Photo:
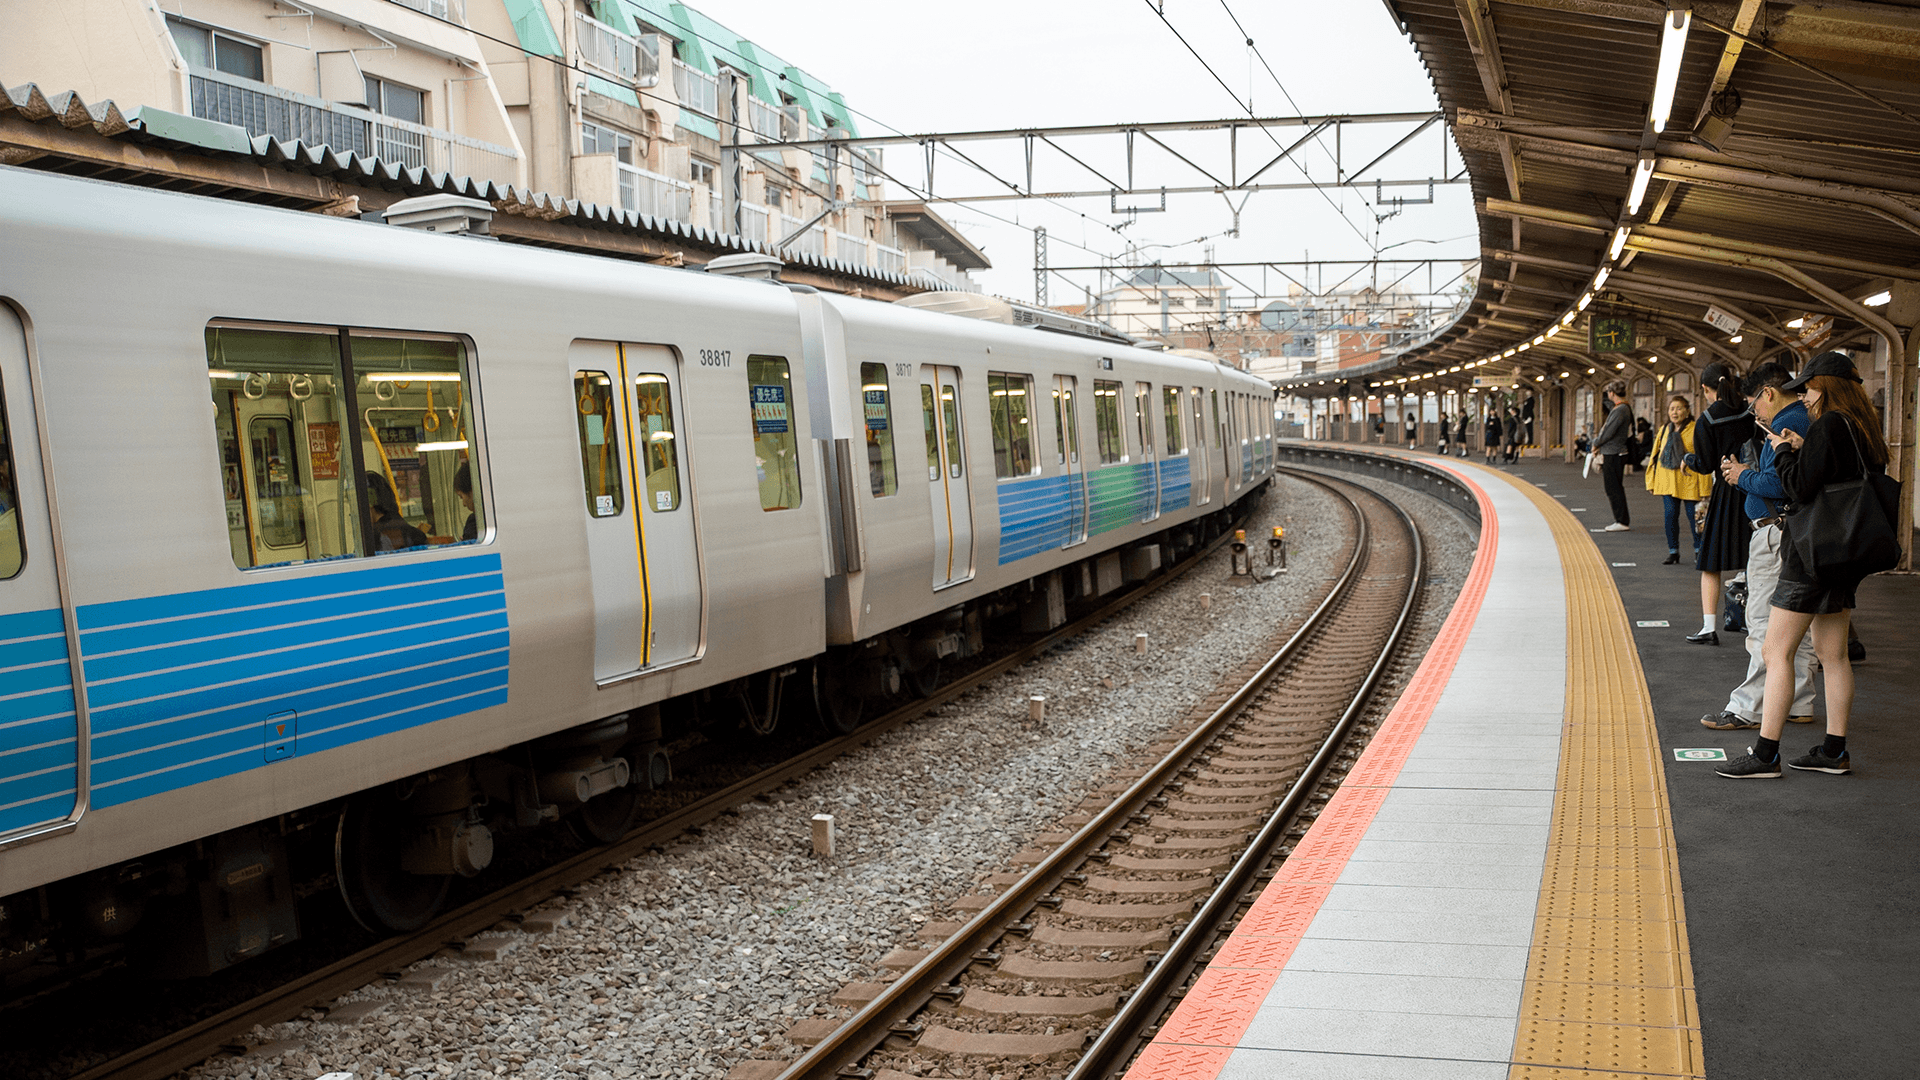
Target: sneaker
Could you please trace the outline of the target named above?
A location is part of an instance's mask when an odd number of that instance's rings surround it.
[[[1748,720],[1731,711],[1724,711],[1717,713],[1707,714],[1701,718],[1700,722],[1703,727],[1715,730],[1734,730],[1757,729],[1761,726],[1759,722]]]
[[[1610,532],[1618,532],[1629,531],[1629,526],[1619,522],[1615,522],[1605,526],[1603,531]]]
[[[1816,745],[1805,755],[1786,762],[1790,767],[1797,770],[1821,772],[1836,775],[1845,775],[1851,772],[1849,751],[1845,750],[1836,758],[1825,756],[1823,745]]]
[[[1721,776],[1731,778],[1778,778],[1782,776],[1780,761],[1777,753],[1773,762],[1763,763],[1753,756],[1750,746],[1746,754],[1731,760],[1723,765],[1716,767],[1715,772]]]

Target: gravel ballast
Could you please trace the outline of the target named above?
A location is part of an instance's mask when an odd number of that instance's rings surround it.
[[[845,983],[883,979],[880,958],[897,947],[913,947],[916,929],[986,878],[1126,765],[1219,687],[1222,679],[1313,608],[1343,561],[1349,516],[1331,495],[1303,481],[1281,476],[1247,525],[1260,563],[1268,526],[1286,525],[1293,570],[1269,583],[1232,583],[1224,547],[1182,578],[1092,631],[760,801],[746,803],[669,847],[602,874],[542,912],[551,928],[483,935],[462,955],[419,964],[406,982],[372,985],[332,1003],[334,1009],[256,1031],[256,1043],[287,1041],[285,1052],[211,1060],[187,1074],[198,1078],[314,1077],[336,1069],[362,1080],[413,1076],[644,1077],[722,1078],[742,1058],[792,1056],[784,1031],[797,1019],[846,1016],[852,1009],[829,1000]],[[1472,538],[1460,515],[1431,498],[1393,487],[1389,495],[1413,512],[1428,542],[1429,592],[1415,634],[1419,651],[1432,639],[1472,561]],[[811,854],[811,817],[834,815],[837,853],[824,860]],[[1045,720],[1027,721],[1030,694],[1046,695]],[[1150,635],[1146,654],[1134,652],[1137,633]]]

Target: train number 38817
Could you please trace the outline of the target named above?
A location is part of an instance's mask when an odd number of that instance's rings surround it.
[[[700,349],[699,354],[699,362],[702,366],[719,367],[729,367],[731,363],[731,350],[720,350]]]

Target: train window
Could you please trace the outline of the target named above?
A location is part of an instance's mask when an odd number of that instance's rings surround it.
[[[352,332],[347,343],[356,381],[365,487],[373,552],[380,553],[454,542],[478,535],[484,514],[472,487],[469,457],[474,438],[464,345],[453,338],[376,335]]]
[[[862,363],[861,368],[862,398],[867,459],[869,464],[871,494],[878,497],[895,495],[898,485],[891,421],[887,366],[882,363]]]
[[[781,357],[750,356],[747,362],[754,449],[760,501],[763,511],[774,511],[797,508],[802,501],[795,416],[789,362]]]
[[[352,478],[357,475],[355,440],[342,437],[355,427],[342,375],[340,341],[338,334],[210,326],[205,334],[230,550],[235,564],[241,568],[335,558],[364,553],[360,505]]]
[[[1033,448],[1033,436],[1030,411],[1032,379],[1025,375],[989,372],[988,381],[996,476],[1003,479],[1028,476],[1038,471]]]
[[[1192,437],[1194,446],[1204,450],[1207,444],[1202,401],[1204,392],[1198,387],[1191,387],[1190,392],[1191,413],[1192,421]]]
[[[941,460],[937,424],[937,412],[932,384],[921,383],[922,409],[929,481],[934,482],[940,479]]]
[[[1212,425],[1211,429],[1217,433],[1217,440],[1216,444],[1224,448],[1227,444],[1225,433],[1222,422],[1218,390],[1212,390],[1208,392],[1211,404]]]
[[[587,504],[593,517],[617,517],[625,510],[618,436],[618,407],[612,379],[605,371],[575,371],[574,392],[577,425]]]
[[[11,432],[8,427],[4,386],[0,386],[0,581],[18,576],[24,562],[25,555],[17,486],[15,479]]]
[[[1136,421],[1137,444],[1141,450],[1143,457],[1151,457],[1153,449],[1151,385],[1145,382],[1137,382],[1134,398],[1134,413]]]
[[[464,345],[453,338],[352,333],[212,324],[205,334],[230,550],[237,567],[246,568],[354,556],[472,540],[483,522],[468,462],[474,431]]]
[[[1095,379],[1095,395],[1096,431],[1100,460],[1103,465],[1127,461],[1125,440],[1120,417],[1120,402],[1121,382]]]
[[[646,509],[653,512],[668,512],[678,509],[682,500],[675,427],[669,384],[666,375],[659,373],[642,373],[635,376],[636,435],[639,440],[640,468],[644,475],[647,491]]]
[[[956,387],[943,378],[940,389],[943,428],[945,436],[947,460],[950,476],[955,479],[963,477],[964,457],[961,440],[961,427]]]
[[[1057,462],[1063,466],[1079,466],[1079,442],[1075,401],[1075,389],[1078,380],[1069,376],[1056,376],[1053,397],[1057,452]]]
[[[1184,453],[1186,449],[1182,429],[1182,389],[1176,386],[1162,387],[1166,454],[1171,457]]]

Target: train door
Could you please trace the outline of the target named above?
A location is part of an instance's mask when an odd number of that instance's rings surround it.
[[[7,673],[0,680],[0,836],[74,817],[84,783],[79,755],[82,732],[69,649],[68,622],[63,604],[47,494],[22,324],[10,308],[0,303],[0,672]]]
[[[1141,501],[1140,522],[1150,522],[1160,516],[1160,460],[1156,451],[1152,418],[1153,408],[1151,384],[1137,381],[1134,401],[1137,433],[1141,449],[1143,466],[1141,481],[1146,486]]]
[[[585,487],[589,558],[595,607],[594,671],[597,682],[615,680],[649,667],[689,660],[699,653],[703,606],[703,582],[679,420],[683,413],[677,357],[666,347],[576,341],[569,351],[575,369],[573,391]]]
[[[973,554],[971,505],[966,472],[958,369],[951,367],[927,365],[922,367],[921,397],[927,453],[933,537],[932,585],[937,589],[968,580],[973,576]]]
[[[1190,457],[1194,465],[1194,483],[1197,494],[1195,505],[1206,504],[1211,501],[1211,472],[1212,454],[1208,445],[1207,426],[1204,421],[1203,390],[1199,387],[1191,387],[1190,392],[1193,444]]]
[[[1063,547],[1071,547],[1084,542],[1088,534],[1088,506],[1086,482],[1080,450],[1077,405],[1077,378],[1072,376],[1055,376],[1053,391],[1056,443],[1059,449],[1059,460],[1065,485],[1065,507],[1066,526]]]

